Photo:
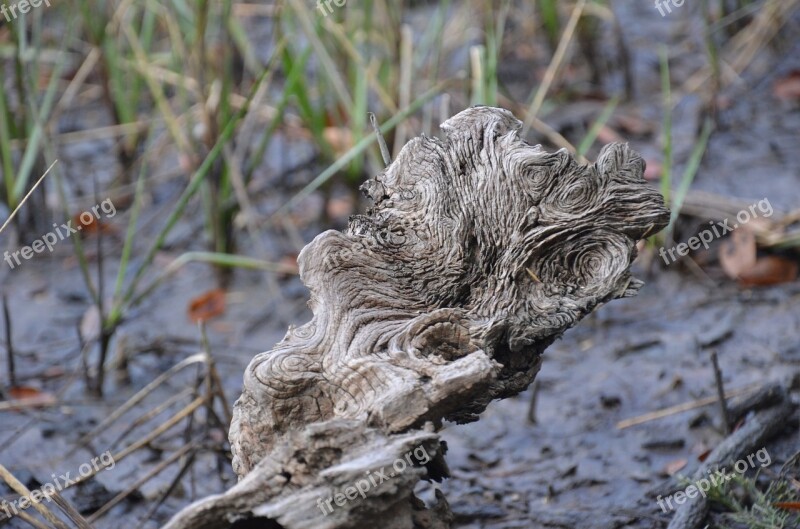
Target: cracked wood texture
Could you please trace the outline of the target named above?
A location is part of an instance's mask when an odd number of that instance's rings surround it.
[[[365,511],[376,521],[390,515],[398,528],[447,526],[446,508],[432,511],[427,523],[409,513],[420,506],[413,496],[413,483],[396,482],[391,492],[371,494],[324,517],[313,501],[300,499],[309,485],[325,488],[325,472],[335,460],[307,461],[313,446],[296,433],[352,420],[357,435],[385,440],[385,448],[372,443],[372,456],[389,462],[403,455],[396,443],[427,425],[427,431],[436,431],[444,419],[458,423],[473,422],[492,400],[516,395],[531,383],[540,367],[544,348],[599,305],[611,299],[634,295],[643,283],[629,274],[638,241],[661,230],[670,218],[659,193],[643,181],[644,159],[625,144],[605,146],[594,165],[581,165],[566,150],[550,154],[518,137],[521,124],[510,112],[499,108],[473,107],[442,123],[444,138],[413,138],[389,167],[361,187],[375,205],[364,215],[352,216],[346,232],[325,231],[304,248],[298,259],[302,280],[311,292],[312,321],[292,329],[271,351],[256,355],[245,372],[243,393],[235,405],[230,434],[234,469],[244,483],[274,478],[276,456],[294,445],[295,455],[303,453],[305,485],[286,479],[281,494],[295,494],[296,502],[281,501],[286,509],[268,508],[268,497],[237,504],[238,516],[267,511],[278,527],[363,527]],[[434,467],[426,465],[429,479],[448,475],[442,457]],[[357,447],[339,445],[336,461],[346,460]],[[369,470],[371,462],[356,457],[358,472]],[[294,511],[317,512],[300,519]],[[331,425],[334,442],[342,434]]]

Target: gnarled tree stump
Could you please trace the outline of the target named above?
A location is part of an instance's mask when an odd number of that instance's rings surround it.
[[[444,139],[423,137],[411,140],[385,171],[361,187],[375,205],[364,215],[353,216],[345,233],[326,231],[305,247],[298,258],[301,278],[311,292],[312,321],[291,330],[273,350],[254,357],[246,372],[243,394],[236,403],[230,437],[239,484],[225,494],[193,504],[171,521],[169,528],[227,527],[238,517],[265,517],[288,529],[361,527],[375,519],[395,528],[448,527],[446,502],[428,511],[414,498],[413,487],[419,478],[440,479],[448,474],[435,432],[444,419],[460,423],[475,421],[491,400],[512,396],[527,388],[539,370],[544,349],[602,302],[635,294],[642,284],[628,272],[639,240],[662,230],[669,218],[660,194],[643,181],[644,160],[624,144],[606,145],[594,166],[581,166],[566,150],[550,154],[519,138],[520,123],[508,110],[475,106],[443,123]],[[405,458],[410,468],[327,510],[317,502],[332,497],[424,444],[426,458]]]

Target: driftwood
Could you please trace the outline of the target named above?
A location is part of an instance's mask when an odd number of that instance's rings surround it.
[[[312,321],[291,330],[272,350],[254,357],[245,374],[243,393],[235,406],[230,435],[235,470],[242,480],[232,490],[189,506],[169,523],[168,529],[228,528],[237,519],[258,517],[274,521],[262,527],[307,528],[386,527],[448,528],[450,515],[445,500],[427,511],[412,491],[419,478],[439,480],[448,473],[436,432],[444,419],[458,423],[473,422],[492,400],[515,395],[527,388],[539,370],[544,349],[597,306],[611,299],[635,295],[642,284],[628,272],[639,240],[662,230],[669,218],[660,194],[643,181],[644,160],[624,144],[606,145],[595,164],[583,167],[566,151],[547,153],[524,142],[518,135],[521,124],[508,110],[475,106],[443,123],[444,139],[423,137],[411,140],[385,171],[361,187],[375,205],[364,215],[353,216],[345,233],[325,231],[304,248],[298,259],[302,279],[311,292]],[[409,464],[380,483],[365,485],[363,479],[404,459]],[[366,490],[338,503],[349,487]],[[324,505],[333,496],[332,513]]]

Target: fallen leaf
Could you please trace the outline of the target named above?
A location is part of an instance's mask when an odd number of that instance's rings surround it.
[[[329,217],[333,219],[345,219],[354,213],[354,202],[351,196],[347,196],[345,197],[334,197],[329,200],[327,206],[327,212]]]
[[[342,104],[337,104],[332,107],[329,107],[324,110],[324,121],[326,127],[334,127],[343,122],[341,117],[349,115],[348,111]]]
[[[95,234],[99,232],[106,233],[115,233],[115,227],[110,224],[105,223],[101,221],[90,211],[86,211],[79,214],[75,214],[72,218],[72,225],[76,228],[82,231],[83,234]]]
[[[758,259],[754,266],[742,273],[739,277],[739,283],[741,287],[765,286],[791,282],[797,278],[798,272],[798,265],[796,261],[790,260],[780,256],[768,255]]]
[[[11,406],[8,409],[20,409],[28,407],[48,406],[56,403],[56,397],[50,393],[44,392],[34,387],[24,386],[14,386],[8,389],[10,400],[6,404],[19,404],[19,407]]]
[[[42,393],[39,389],[27,386],[14,386],[9,389],[9,396],[15,399],[20,400],[31,398],[36,398],[41,397]]]
[[[188,313],[189,320],[195,323],[199,322],[203,322],[220,315],[224,313],[225,309],[225,292],[221,289],[213,289],[191,300],[189,304]]]
[[[337,156],[342,156],[354,145],[352,132],[350,130],[343,127],[326,127],[323,131],[322,135],[325,140],[331,147]]]
[[[800,70],[793,70],[792,72],[778,80],[773,84],[773,94],[776,98],[787,101],[795,101],[800,100]]]
[[[683,459],[678,459],[670,462],[665,465],[664,470],[665,473],[671,476],[675,474],[686,466],[688,461],[682,458]]]
[[[755,235],[749,230],[743,227],[733,231],[728,237],[721,242],[718,256],[722,267],[727,276],[733,279],[739,278],[741,274],[750,270],[756,265],[756,242]]]
[[[657,181],[661,178],[663,171],[663,167],[661,163],[657,161],[653,160],[645,160],[646,165],[644,173],[644,179],[648,181]]]
[[[698,455],[698,461],[703,462],[704,462],[711,453],[713,449],[707,449],[702,452],[702,453]]]

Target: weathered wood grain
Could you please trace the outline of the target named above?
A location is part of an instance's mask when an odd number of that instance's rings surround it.
[[[521,124],[508,110],[475,106],[443,123],[444,139],[424,137],[411,140],[386,170],[361,187],[375,205],[364,215],[353,216],[345,233],[327,230],[305,247],[298,258],[301,278],[311,293],[312,321],[290,330],[282,342],[253,359],[245,374],[243,392],[235,406],[230,435],[235,470],[243,480],[215,504],[229,516],[265,513],[285,527],[362,527],[354,516],[305,518],[291,510],[313,511],[318,508],[302,486],[291,501],[272,488],[243,503],[231,498],[247,496],[245,484],[278,479],[275,455],[305,450],[308,458],[317,446],[297,433],[350,421],[363,436],[380,435],[386,446],[360,438],[338,447],[344,453],[369,445],[379,461],[401,457],[397,447],[428,422],[435,431],[445,419],[459,423],[475,421],[491,400],[512,396],[524,390],[538,373],[544,349],[597,306],[612,299],[634,295],[642,284],[628,272],[639,240],[662,230],[669,218],[660,194],[643,181],[644,160],[624,144],[606,145],[595,164],[583,167],[566,150],[550,154],[518,137]],[[446,508],[428,522],[412,522],[413,483],[398,482],[392,500],[405,515],[393,514],[393,527],[446,527]],[[330,488],[330,460],[307,462],[308,486]],[[361,503],[376,506],[371,515],[389,512],[385,504],[370,496]],[[194,521],[195,525],[172,523],[169,527],[217,527]],[[294,478],[294,474],[279,486],[284,492]]]

